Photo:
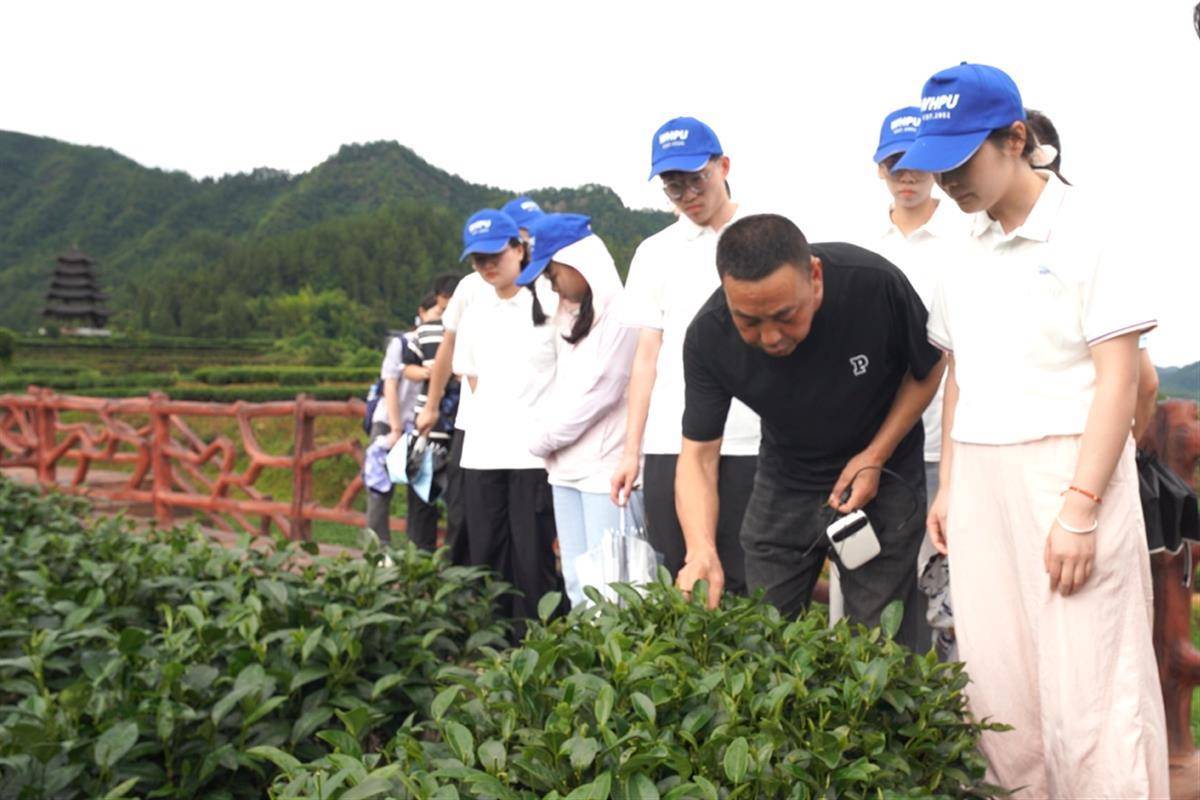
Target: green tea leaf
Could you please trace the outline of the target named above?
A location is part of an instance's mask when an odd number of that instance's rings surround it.
[[[660,795],[656,786],[646,774],[638,772],[627,776],[622,783],[622,796],[628,800],[659,800]]]
[[[468,767],[473,765],[475,760],[474,747],[474,740],[470,731],[460,723],[451,720],[446,722],[443,728],[443,738],[459,760]]]
[[[317,732],[316,737],[326,742],[340,752],[357,758],[362,756],[362,749],[356,738],[346,731],[342,730],[326,730]]]
[[[526,684],[532,676],[537,666],[539,658],[537,651],[527,648],[522,648],[513,655],[512,661],[514,676],[518,685],[522,686]]]
[[[893,639],[899,630],[903,620],[904,610],[904,606],[903,602],[899,600],[895,600],[887,605],[881,615],[880,621],[881,627],[888,639]]]
[[[562,592],[553,591],[544,595],[538,602],[537,611],[539,618],[543,624],[546,624],[559,607],[562,602]]]
[[[562,748],[568,754],[572,768],[580,773],[590,767],[596,756],[602,750],[600,745],[593,737],[582,737],[576,736],[566,741]]]
[[[647,696],[640,692],[634,692],[631,697],[631,702],[641,717],[650,723],[654,723],[656,719],[656,708],[654,702]]]
[[[745,737],[738,737],[728,745],[725,752],[723,763],[725,773],[729,780],[735,784],[740,784],[745,778],[748,768],[748,743]]]
[[[97,740],[94,747],[94,761],[103,770],[110,770],[136,743],[139,735],[138,726],[135,721],[128,720],[119,722],[105,730]]]
[[[494,773],[504,770],[507,762],[507,752],[503,743],[494,739],[490,739],[480,744],[478,748],[478,756],[481,766],[490,773]]]
[[[615,694],[612,686],[606,683],[597,693],[594,708],[597,724],[602,728],[606,726],[613,708],[615,698]]]
[[[330,707],[319,706],[304,713],[294,724],[292,728],[290,740],[293,744],[300,742],[306,739],[333,717],[333,711]]]
[[[245,752],[246,755],[256,759],[266,760],[272,763],[288,776],[301,769],[301,763],[293,756],[273,746],[256,746],[248,748]]]
[[[434,721],[440,721],[461,690],[461,686],[452,686],[439,692],[432,702],[430,709],[430,715]]]
[[[376,778],[368,778],[340,796],[340,800],[366,800],[392,791],[392,786],[389,781]]]
[[[103,800],[118,800],[125,797],[141,779],[134,777],[123,782],[105,794]]]

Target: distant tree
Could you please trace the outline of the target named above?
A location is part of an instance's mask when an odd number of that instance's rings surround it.
[[[11,363],[16,351],[16,334],[9,329],[0,327],[0,366],[6,366]]]

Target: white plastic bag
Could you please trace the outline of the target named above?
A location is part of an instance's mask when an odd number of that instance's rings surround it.
[[[609,601],[619,603],[619,597],[609,584],[620,582],[640,586],[650,583],[656,579],[659,560],[657,553],[646,539],[643,528],[627,526],[625,503],[620,506],[620,517],[619,530],[608,530],[604,532],[598,545],[576,557],[574,565],[581,586],[593,586]]]

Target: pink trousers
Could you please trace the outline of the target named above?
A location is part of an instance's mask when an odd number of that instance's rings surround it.
[[[1080,444],[1078,435],[1003,447],[954,443],[948,517],[949,570],[959,652],[971,679],[967,696],[974,715],[1013,726],[1014,731],[983,734],[982,749],[989,762],[989,781],[1016,791],[1017,798],[1169,798],[1164,710],[1152,639],[1152,588],[1132,440],[1127,445],[1100,506],[1094,570],[1085,586],[1068,597],[1050,591],[1044,563],[1044,543],[1063,501],[1060,493],[1073,477]]]

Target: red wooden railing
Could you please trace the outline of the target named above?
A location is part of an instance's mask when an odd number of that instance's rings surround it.
[[[114,502],[149,504],[159,522],[168,523],[179,508],[203,515],[207,523],[225,531],[237,527],[252,534],[265,533],[273,523],[289,539],[309,539],[313,520],[324,520],[362,527],[366,516],[351,507],[364,485],[359,471],[331,507],[313,500],[313,467],[322,460],[349,456],[361,467],[364,452],[361,437],[346,438],[317,447],[314,443],[315,422],[322,417],[362,418],[366,405],[360,400],[318,401],[302,394],[293,401],[258,403],[175,402],[159,392],[139,398],[105,399],[63,395],[32,386],[22,395],[0,395],[0,468],[27,467],[35,470],[38,483]],[[255,419],[291,417],[295,425],[289,454],[269,454],[260,445],[254,429]],[[292,498],[284,503],[255,488],[264,468],[286,469],[291,472]],[[235,419],[240,441],[220,433],[206,440],[189,426],[186,419],[203,417]],[[122,472],[106,472],[106,481],[88,481],[93,465],[115,467]],[[58,481],[58,469],[65,461],[74,465],[73,475],[63,484]],[[63,422],[62,415],[69,412],[85,421]],[[403,520],[393,519],[391,528],[403,531]]]

